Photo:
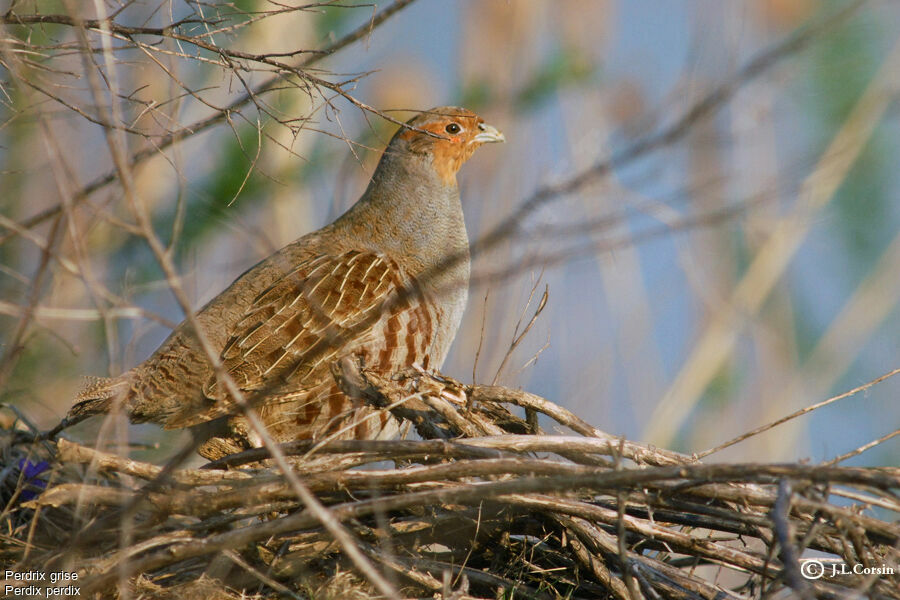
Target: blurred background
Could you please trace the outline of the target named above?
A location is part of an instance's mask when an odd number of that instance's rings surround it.
[[[900,367],[900,228],[897,95],[899,3],[775,0],[744,3],[697,1],[503,0],[296,3],[243,0],[233,2],[0,0],[0,215],[0,401],[17,407],[43,428],[62,418],[86,375],[115,375],[145,359],[183,316],[146,241],[133,230],[134,217],[114,165],[106,132],[132,159],[133,193],[150,209],[157,235],[172,253],[194,306],[201,306],[250,266],[287,242],[332,220],[356,201],[396,125],[360,107],[360,102],[404,121],[413,110],[454,103],[471,108],[506,134],[508,144],[484,148],[461,170],[460,183],[469,232],[476,250],[468,310],[443,372],[460,380],[520,387],[559,403],[608,433],[697,453],[803,408],[856,388]],[[899,430],[900,378],[886,380],[715,454],[709,460],[771,461],[830,460]],[[847,460],[848,464],[897,465],[900,438],[894,436]],[[172,450],[157,427],[133,427],[134,440]],[[490,247],[478,242],[499,227],[507,234]],[[88,422],[73,433],[88,440],[98,425]],[[114,18],[81,30],[79,20]],[[528,329],[546,288],[548,303]]]

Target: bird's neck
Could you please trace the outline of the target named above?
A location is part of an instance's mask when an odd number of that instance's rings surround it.
[[[404,258],[404,267],[416,278],[426,275],[434,281],[421,281],[428,287],[467,286],[469,271],[468,241],[458,189],[454,181],[451,186],[442,181],[425,156],[398,152],[390,146],[383,156],[366,190],[358,202],[334,224],[338,227],[348,227],[356,242]]]

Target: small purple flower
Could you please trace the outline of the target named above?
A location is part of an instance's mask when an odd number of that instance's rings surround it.
[[[24,488],[20,496],[22,501],[28,501],[36,498],[39,492],[28,487],[44,490],[47,482],[37,476],[49,469],[49,463],[45,461],[34,463],[22,457],[18,464],[20,470],[24,476]]]

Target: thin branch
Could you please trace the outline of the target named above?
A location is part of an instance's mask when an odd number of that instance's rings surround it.
[[[129,157],[127,163],[130,169],[156,155],[173,144],[205,131],[224,121],[259,95],[276,87],[284,79],[279,75],[275,75],[257,85],[222,109],[210,116],[166,134],[156,141],[153,146],[137,151]],[[324,58],[337,52],[368,35],[392,16],[417,0],[396,0],[392,4],[375,15],[371,20],[302,62],[298,68],[291,68],[292,72],[310,67]],[[118,179],[118,171],[114,169],[98,177],[74,194],[74,201],[78,203]],[[60,213],[61,205],[57,204],[23,221],[21,225],[26,228],[32,228]],[[11,234],[0,235],[0,245],[8,240]],[[378,111],[374,112],[379,115],[387,116]],[[361,105],[367,109],[372,107]]]
[[[695,455],[698,460],[705,457],[741,442],[796,418],[828,405],[853,396],[870,388],[900,373],[900,368],[897,368],[855,388],[822,401],[798,410],[772,422],[753,429],[717,446],[700,452]]]

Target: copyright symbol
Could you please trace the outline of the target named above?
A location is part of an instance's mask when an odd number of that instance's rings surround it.
[[[825,570],[823,563],[814,559],[809,559],[801,562],[800,567],[800,571],[803,577],[807,579],[814,580],[821,578],[824,574]]]

